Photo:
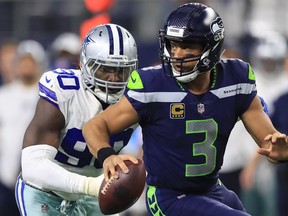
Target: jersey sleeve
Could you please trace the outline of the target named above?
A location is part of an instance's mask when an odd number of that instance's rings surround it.
[[[239,110],[239,116],[241,116],[249,107],[253,100],[257,94],[256,79],[254,72],[250,64],[247,63],[241,60],[237,60],[239,61],[236,61],[237,67],[238,69],[236,75],[237,75],[239,80],[238,82],[240,94],[239,93],[237,99]]]
[[[145,89],[143,83],[142,78],[139,73],[139,71],[134,70],[131,75],[126,88],[124,94],[133,107],[137,112],[139,116],[140,122],[145,115],[145,102],[144,104],[145,96]]]
[[[153,112],[148,112],[152,105],[153,99],[153,95],[155,95],[155,91],[157,91],[159,87],[159,79],[158,73],[160,67],[154,66],[155,67],[143,68],[138,70],[133,71],[128,82],[127,87],[124,94],[133,107],[137,111],[139,118],[139,122],[143,122],[143,120],[148,121],[155,117]]]
[[[45,72],[40,79],[39,84],[39,93],[40,97],[41,97],[49,102],[59,108],[59,104],[67,100],[73,96],[75,90],[78,90],[80,87],[79,80],[75,73],[75,70],[56,69],[56,70]]]

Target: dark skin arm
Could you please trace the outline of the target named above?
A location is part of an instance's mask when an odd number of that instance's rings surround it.
[[[109,107],[103,112],[94,117],[89,121],[85,124],[82,131],[89,149],[91,153],[96,157],[98,152],[101,148],[107,147],[111,147],[109,144],[109,136],[119,132],[138,122],[138,115],[137,113],[125,96],[123,96],[119,102]],[[114,155],[107,157],[103,164],[104,173],[106,181],[108,181],[109,172],[112,176],[116,174],[115,168],[118,164],[122,170],[127,174],[129,170],[123,161],[126,160],[130,160],[136,164],[138,163],[137,159],[131,155]]]
[[[65,120],[63,115],[60,110],[50,103],[43,99],[39,98],[33,119],[32,120],[26,130],[24,137],[23,144],[23,148],[34,145],[41,144],[47,144],[52,146],[58,148],[60,144],[59,137],[60,139],[60,133],[61,129],[63,129],[65,124]]]

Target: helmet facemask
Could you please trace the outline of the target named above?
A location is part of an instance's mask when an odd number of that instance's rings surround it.
[[[203,51],[198,55],[188,54],[187,54],[183,57],[180,58],[176,57],[172,57],[171,52],[171,41],[168,39],[164,37],[162,42],[160,46],[163,50],[162,54],[160,53],[161,58],[163,62],[168,64],[171,66],[171,70],[167,71],[165,67],[164,68],[164,72],[169,76],[175,77],[178,81],[185,83],[189,82],[195,79],[200,72],[202,71],[199,70],[201,64],[199,62],[207,56],[206,46],[200,42]],[[191,62],[196,62],[196,63],[192,69],[188,66],[184,65]],[[178,65],[176,69],[174,65]]]
[[[94,59],[89,59],[83,69],[90,72],[84,74],[91,74],[94,76],[89,79],[92,83],[86,87],[94,93],[98,98],[107,103],[115,103],[123,94],[127,81],[130,76],[132,71],[136,69],[136,64],[129,66],[120,65],[115,65],[111,64],[107,65],[99,63]]]
[[[90,91],[98,98],[104,102],[110,104],[116,103],[123,94],[127,82],[133,70],[137,69],[137,49],[133,36],[126,30],[119,26],[111,24],[105,24],[107,25],[98,26],[88,34],[84,40],[81,51],[80,62],[84,84],[87,88]]]

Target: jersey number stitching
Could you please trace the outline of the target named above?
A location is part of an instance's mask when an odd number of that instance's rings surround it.
[[[212,119],[205,120],[196,120],[186,121],[186,134],[190,134],[205,133],[205,140],[197,143],[193,143],[193,149],[192,153],[193,157],[205,157],[205,162],[200,164],[186,164],[186,177],[191,177],[204,176],[209,174],[213,172],[215,168],[216,164],[216,160],[217,150],[214,144],[218,134],[218,124]]]

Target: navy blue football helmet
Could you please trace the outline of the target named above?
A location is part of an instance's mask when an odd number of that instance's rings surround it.
[[[178,80],[185,83],[195,79],[198,74],[210,70],[220,59],[224,38],[224,28],[223,21],[214,9],[203,4],[197,3],[187,3],[174,10],[169,16],[164,27],[164,29],[160,30],[159,36],[160,44],[160,48],[159,52],[165,74],[175,77]],[[173,41],[189,43],[189,41],[199,43],[205,48],[199,56],[176,58],[171,57],[170,41]],[[171,64],[171,62],[181,62],[181,64],[192,61],[198,61],[192,70],[188,72],[176,71]],[[171,65],[171,70],[165,70],[164,64],[166,63]]]

